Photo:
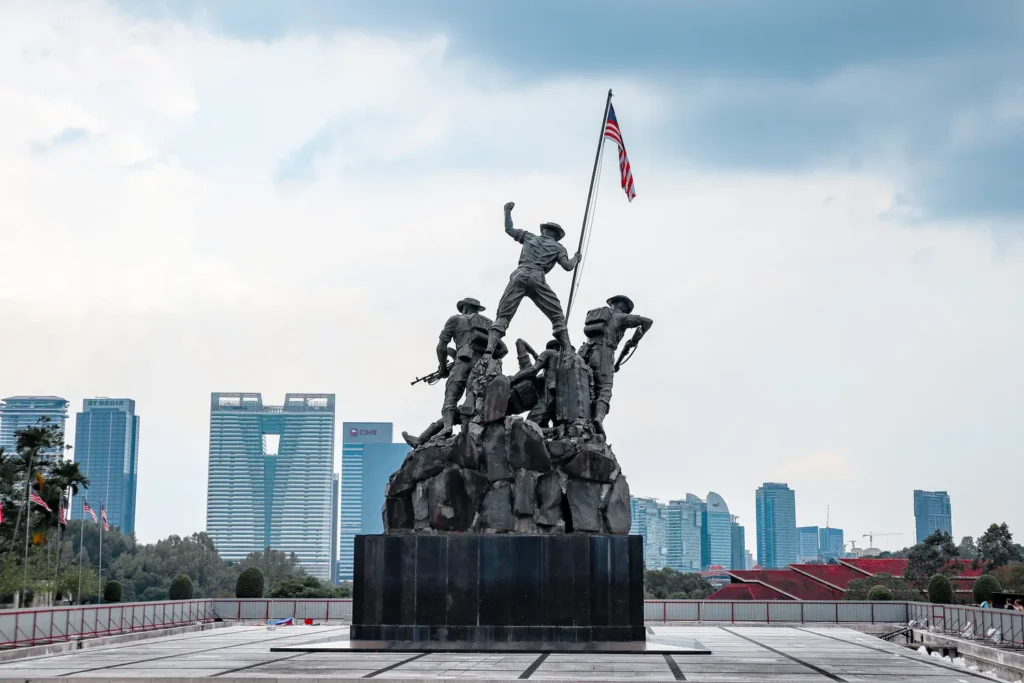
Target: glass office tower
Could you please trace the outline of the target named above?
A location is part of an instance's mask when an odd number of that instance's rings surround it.
[[[264,405],[259,393],[212,393],[211,412],[207,529],[224,560],[242,560],[250,553],[269,548],[287,553],[295,553],[306,573],[326,581],[331,579],[331,510],[335,424],[335,394],[286,394],[283,406]],[[276,441],[277,449],[267,447]]]

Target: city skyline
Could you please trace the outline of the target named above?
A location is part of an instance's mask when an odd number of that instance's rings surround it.
[[[617,377],[608,433],[633,492],[668,502],[688,491],[717,491],[747,526],[747,546],[753,546],[756,486],[784,480],[800,494],[800,525],[835,525],[856,541],[872,529],[903,534],[875,539],[882,550],[904,547],[916,537],[911,490],[946,490],[956,507],[955,536],[978,536],[994,521],[1024,530],[1024,508],[957,471],[975,452],[1000,465],[1008,482],[1024,478],[1017,445],[1022,442],[1024,317],[1005,314],[1024,307],[1024,205],[1016,183],[1024,159],[1017,57],[1024,51],[1017,3],[1000,3],[982,14],[952,2],[930,7],[926,26],[912,3],[833,3],[808,13],[800,2],[756,3],[641,2],[614,23],[576,0],[529,9],[516,4],[180,1],[141,3],[85,1],[70,9],[54,3],[0,3],[0,48],[13,68],[0,73],[8,133],[0,143],[0,170],[10,191],[0,210],[0,251],[20,255],[46,244],[48,266],[43,276],[30,258],[8,259],[0,304],[5,330],[2,395],[57,394],[77,406],[92,396],[131,396],[146,419],[138,486],[137,533],[144,542],[205,527],[208,395],[222,388],[260,388],[268,397],[306,386],[336,393],[338,419],[386,419],[415,434],[436,419],[444,387],[408,384],[437,366],[433,345],[456,300],[475,296],[493,313],[515,259],[502,225],[502,204],[515,200],[518,227],[559,221],[575,246],[585,203],[601,106],[610,87],[628,149],[638,197],[623,201],[614,155],[606,155],[585,270],[568,328],[574,344],[583,342],[583,312],[622,292],[657,323]],[[524,305],[507,333],[542,348],[552,329],[542,314]],[[549,283],[564,303],[572,277],[555,270]],[[638,45],[623,55],[607,48],[625,37]]]
[[[693,506],[701,520],[694,527],[696,533],[701,535],[701,548],[704,553],[699,564],[708,566],[707,546],[705,542],[709,539],[707,528],[707,507],[705,501],[692,494],[687,494],[686,499],[669,501],[669,511],[665,516],[666,531],[674,524],[679,525],[681,518],[679,511],[682,507]],[[332,545],[329,556],[335,558],[330,573],[330,581],[338,580],[341,555],[341,495],[340,472],[334,472],[331,487],[331,527],[328,532]],[[830,556],[838,556],[844,553],[843,530],[838,528],[803,526],[797,528],[797,559],[804,562],[802,533],[813,529],[819,534],[818,543],[818,557],[827,560]],[[33,425],[38,418],[37,413],[60,415],[59,405],[62,400],[67,406],[71,404],[58,396],[27,396],[8,397],[19,407],[15,412],[18,428],[25,425],[25,414],[32,414]],[[935,492],[915,490],[914,522],[916,535],[920,536],[921,522],[917,513],[918,497],[923,494],[929,501],[933,497],[944,497],[947,522],[949,506],[948,495],[944,490]],[[402,449],[406,447],[401,444],[391,443],[393,423],[352,423],[353,426],[366,425],[382,427],[381,436],[383,442]],[[129,401],[131,405],[130,412],[134,411],[134,402],[129,399],[111,399],[103,397],[83,399],[83,407],[103,401]],[[746,541],[742,525],[737,524],[738,515],[729,515],[732,519],[732,538],[737,539],[736,526],[740,529],[738,537]],[[669,558],[674,553],[682,552],[678,548],[674,549],[671,540],[666,542],[664,553]],[[73,413],[74,418],[64,417],[65,423],[75,424],[76,442],[78,427],[72,420],[81,420],[82,413]],[[72,518],[81,518],[81,502],[76,502],[72,508]],[[107,506],[112,526],[123,526],[114,521],[118,514]],[[751,546],[745,544],[743,549],[744,553],[751,553],[751,547],[757,552],[756,534]],[[361,492],[353,500],[357,500],[363,516],[366,512]],[[111,496],[102,493],[97,489],[93,489],[93,496],[97,501]],[[134,421],[134,437],[137,446],[139,417],[135,416]],[[903,544],[898,542],[890,543],[891,549],[906,547],[913,543]],[[716,495],[724,509],[728,509],[721,497],[711,491],[709,498]],[[132,468],[137,468],[137,460],[138,454],[136,450],[132,464]],[[131,513],[134,517],[135,500],[131,500]],[[0,413],[0,433],[3,433],[2,413]],[[736,560],[735,549],[733,547],[731,562]],[[900,536],[900,533],[880,535],[883,536]],[[69,438],[68,443],[73,448],[68,452],[73,452],[74,445]],[[137,472],[133,471],[133,481],[137,480]],[[134,526],[124,533],[134,533]],[[663,566],[671,566],[670,561],[666,560]],[[648,498],[655,503],[659,503],[657,498]],[[341,466],[342,458],[337,458],[337,464]],[[360,472],[360,490],[363,485]],[[80,458],[78,462],[85,464]],[[679,506],[672,510],[673,505]],[[12,431],[9,425],[8,432]]]

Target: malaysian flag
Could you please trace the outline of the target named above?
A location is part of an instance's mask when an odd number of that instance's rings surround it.
[[[89,514],[92,518],[94,522],[98,521],[95,513],[88,503],[86,499],[83,498],[83,514]]]
[[[51,508],[48,505],[35,491],[31,491],[29,497],[30,501],[36,504],[44,509],[48,512],[52,512]]]
[[[67,525],[67,519],[65,503],[64,495],[62,494],[60,499],[58,523],[66,527]]]
[[[618,148],[621,186],[630,202],[635,198],[636,194],[630,165],[622,137],[613,106],[609,103],[608,115],[605,126],[604,137],[616,143]]]
[[[101,500],[100,514],[103,524],[103,531],[109,531],[109,527],[105,510],[103,502]]]

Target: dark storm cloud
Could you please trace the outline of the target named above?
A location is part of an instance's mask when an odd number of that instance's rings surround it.
[[[199,18],[220,31],[246,39],[271,39],[295,32],[326,32],[345,27],[411,37],[442,33],[450,38],[450,57],[497,66],[505,76],[524,81],[575,75],[606,74],[610,82],[636,78],[664,87],[672,104],[659,129],[645,132],[645,139],[659,141],[653,153],[712,168],[738,168],[770,171],[820,167],[858,169],[896,163],[906,185],[899,189],[922,214],[939,219],[966,216],[1024,217],[1024,192],[1017,191],[1024,169],[1024,4],[1009,0],[978,5],[942,0],[838,2],[807,0],[697,2],[661,1],[564,0],[560,2],[482,3],[472,0],[377,0],[373,3],[302,0],[286,4],[268,0],[166,1],[157,14],[180,19]],[[1002,106],[1011,113],[986,122],[987,134],[973,140],[958,139],[962,119]],[[301,177],[307,148],[281,166]],[[127,2],[121,7],[135,14],[142,5]]]

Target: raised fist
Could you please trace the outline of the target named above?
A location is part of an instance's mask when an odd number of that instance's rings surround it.
[[[504,211],[507,212],[511,212],[515,205],[515,202],[507,202],[504,206]]]

